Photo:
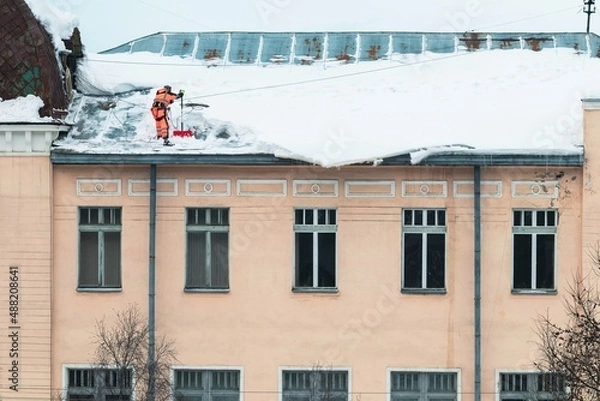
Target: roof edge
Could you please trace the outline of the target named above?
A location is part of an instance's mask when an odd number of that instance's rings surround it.
[[[243,165],[264,166],[310,166],[314,164],[302,160],[279,157],[273,154],[236,154],[230,155],[216,154],[82,154],[57,152],[53,150],[50,155],[51,163],[62,165],[113,165],[117,164],[146,165],[152,164],[161,165],[224,165],[239,166]],[[509,154],[462,154],[458,152],[430,155],[418,163],[413,163],[409,154],[405,154],[382,159],[378,162],[365,162],[348,164],[347,166],[449,166],[566,166],[581,167],[584,162],[584,154]]]

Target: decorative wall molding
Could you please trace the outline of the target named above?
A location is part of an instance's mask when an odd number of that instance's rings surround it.
[[[395,180],[345,180],[345,197],[395,197]]]
[[[559,188],[558,181],[555,180],[551,181],[511,181],[512,197],[528,197],[551,198],[558,198]]]
[[[156,179],[156,196],[178,196],[178,179]],[[149,196],[150,192],[150,179],[128,179],[128,192],[129,196]]]
[[[338,180],[293,180],[293,195],[296,197],[338,197],[339,191],[339,184]]]
[[[287,196],[287,180],[283,179],[274,179],[270,180],[256,179],[238,179],[236,183],[236,192],[237,196],[253,196],[276,197],[282,197]]]
[[[185,179],[185,196],[231,196],[231,181],[224,179]]]
[[[501,198],[503,193],[502,181],[490,181],[482,180],[480,184],[481,197],[494,198]],[[474,181],[471,180],[453,181],[453,193],[454,197],[463,198],[470,198],[474,197]]]
[[[48,154],[53,141],[58,138],[60,132],[65,132],[69,130],[69,126],[58,124],[16,124],[4,123],[0,125],[0,155],[7,153],[37,153]]]
[[[76,185],[77,189],[77,196],[121,196],[121,179],[77,179]]]
[[[433,197],[438,198],[443,197],[443,198],[447,197],[447,181],[402,181],[402,197]]]

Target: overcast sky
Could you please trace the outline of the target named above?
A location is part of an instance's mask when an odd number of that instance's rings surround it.
[[[70,12],[78,16],[83,42],[88,52],[98,52],[159,31],[322,31],[344,30],[445,31],[521,31],[534,32],[551,31],[582,32],[586,30],[587,14],[583,13],[583,0],[432,0],[426,1],[406,0],[188,0],[40,0],[48,1],[60,9]],[[591,32],[600,32],[600,23],[596,14],[592,14]]]

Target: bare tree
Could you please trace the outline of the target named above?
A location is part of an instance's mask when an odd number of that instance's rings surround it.
[[[118,399],[127,400],[134,399],[129,395],[134,391],[136,400],[143,401],[148,400],[149,378],[152,365],[148,358],[149,342],[149,330],[147,320],[142,315],[138,306],[134,304],[120,311],[115,311],[115,320],[109,325],[104,317],[97,321],[93,338],[96,348],[94,366],[103,371],[104,375],[104,386],[109,386],[113,391],[113,395],[119,395]],[[177,360],[174,343],[163,336],[156,340],[155,351],[154,371],[155,376],[154,397],[155,401],[164,401],[169,400],[171,395],[170,366]],[[115,389],[119,394],[114,394]]]
[[[574,401],[600,401],[600,292],[596,283],[593,279],[597,278],[592,275],[588,277],[575,279],[568,291],[564,304],[566,318],[566,323],[556,323],[548,315],[539,317],[537,322],[538,344],[540,356],[536,364],[540,370],[558,374],[568,387],[568,392],[564,397]],[[597,244],[589,249],[589,254],[596,277],[600,272],[600,246]]]

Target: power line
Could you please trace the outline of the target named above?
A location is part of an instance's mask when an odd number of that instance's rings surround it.
[[[257,91],[302,85],[339,79],[381,72],[399,68],[403,68],[430,63],[436,61],[446,60],[450,59],[475,54],[470,52],[463,53],[457,53],[447,56],[432,59],[428,59],[379,68],[363,71],[358,71],[334,76],[310,79],[255,87],[245,88],[213,93],[200,96],[191,97],[187,97],[188,100],[221,96]],[[124,62],[127,64],[153,65],[155,64]],[[140,107],[141,106],[119,99],[121,101]],[[166,65],[181,65],[179,64],[163,64]],[[120,62],[115,61],[116,64],[124,64]]]
[[[571,6],[571,7],[539,14],[534,15],[527,17],[510,21],[494,24],[486,26],[471,30],[472,31],[483,31],[495,27],[509,25],[519,22],[521,22],[539,18],[560,13],[571,10],[580,9],[580,5],[575,7]]]
[[[210,30],[214,30],[215,29],[199,22],[198,21],[179,14],[175,13],[168,9],[156,6],[145,1],[141,0],[137,0],[138,2],[143,4],[147,6],[158,10],[164,13],[166,13],[181,19]]]
[[[192,97],[187,99],[194,99],[221,96],[247,92],[256,91],[307,84],[345,78],[395,69],[400,68],[429,63],[467,55],[471,53],[467,52],[463,53],[454,54],[450,56],[407,63],[364,71],[360,71],[328,77],[318,78],[299,81],[268,85],[258,87],[238,89],[234,90],[214,93],[201,96]],[[103,63],[130,65],[163,66],[199,67],[193,64],[185,65],[178,63],[171,63],[124,61],[91,59],[87,59],[87,61]],[[562,9],[539,14],[528,17],[487,26],[477,29],[477,31],[483,31],[490,28],[525,21],[559,13],[575,9],[574,6]],[[184,17],[148,3],[142,0],[136,0],[147,6],[152,7],[200,25],[203,25],[195,21]],[[585,4],[591,7],[596,0],[584,0]],[[450,50],[450,47],[434,49],[441,53],[445,50]],[[588,15],[588,33],[589,31],[589,13]],[[588,13],[595,12],[595,10]],[[235,66],[228,66],[230,68]]]

